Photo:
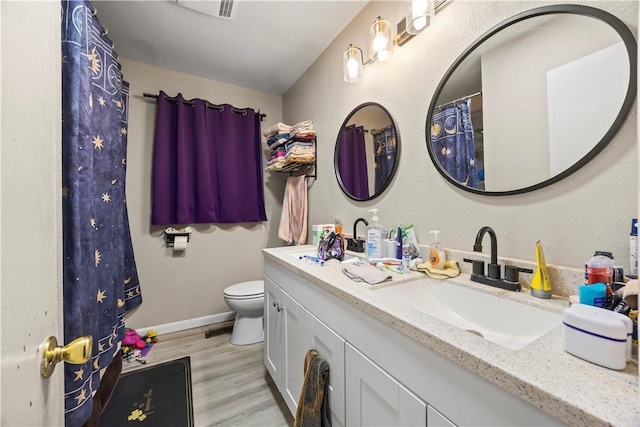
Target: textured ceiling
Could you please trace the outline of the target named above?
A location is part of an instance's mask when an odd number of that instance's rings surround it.
[[[106,27],[119,55],[132,60],[279,95],[285,93],[368,2],[356,1],[309,0],[301,1],[235,0],[233,20],[217,18],[182,7],[170,0],[160,1],[93,1],[99,20]]]

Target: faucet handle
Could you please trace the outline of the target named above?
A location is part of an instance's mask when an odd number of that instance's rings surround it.
[[[464,262],[472,263],[472,273],[478,275],[484,276],[485,274],[484,265],[484,261],[480,260],[475,260],[466,258],[462,258]]]
[[[488,266],[488,277],[494,279],[500,279],[501,277],[501,268],[500,264],[495,264],[489,263]]]

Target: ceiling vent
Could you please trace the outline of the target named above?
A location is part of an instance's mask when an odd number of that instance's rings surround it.
[[[174,0],[178,5],[203,14],[214,17],[229,20],[234,19],[235,13],[234,0]]]

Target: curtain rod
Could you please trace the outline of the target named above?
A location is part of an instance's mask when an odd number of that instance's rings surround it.
[[[475,97],[482,95],[482,91],[480,91],[470,95],[460,98],[454,100],[443,104],[438,105],[436,108],[439,109],[443,106],[449,105],[462,100]]]
[[[345,126],[345,128],[351,127],[358,128],[356,127],[360,127],[362,126],[358,126],[354,124],[350,125]],[[370,132],[368,131],[370,130],[362,128],[362,131],[366,133]]]
[[[222,111],[223,107],[215,104],[207,103],[207,108],[218,109],[216,110]],[[254,114],[260,117],[260,121],[263,121],[264,118],[266,118],[266,114],[259,111]],[[154,94],[143,93],[144,97],[157,99],[159,97]],[[167,96],[165,99],[171,102],[177,102],[177,98]],[[232,111],[236,113],[245,113],[245,111],[240,109],[232,108]],[[195,102],[184,100],[183,103],[190,105],[195,105]]]

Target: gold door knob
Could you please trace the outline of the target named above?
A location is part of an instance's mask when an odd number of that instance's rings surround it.
[[[63,361],[73,364],[82,364],[87,362],[91,356],[92,348],[92,335],[87,335],[76,339],[65,346],[59,346],[56,337],[52,336],[48,337],[44,342],[41,366],[41,375],[46,378],[50,377],[54,371],[55,366],[58,362]]]

